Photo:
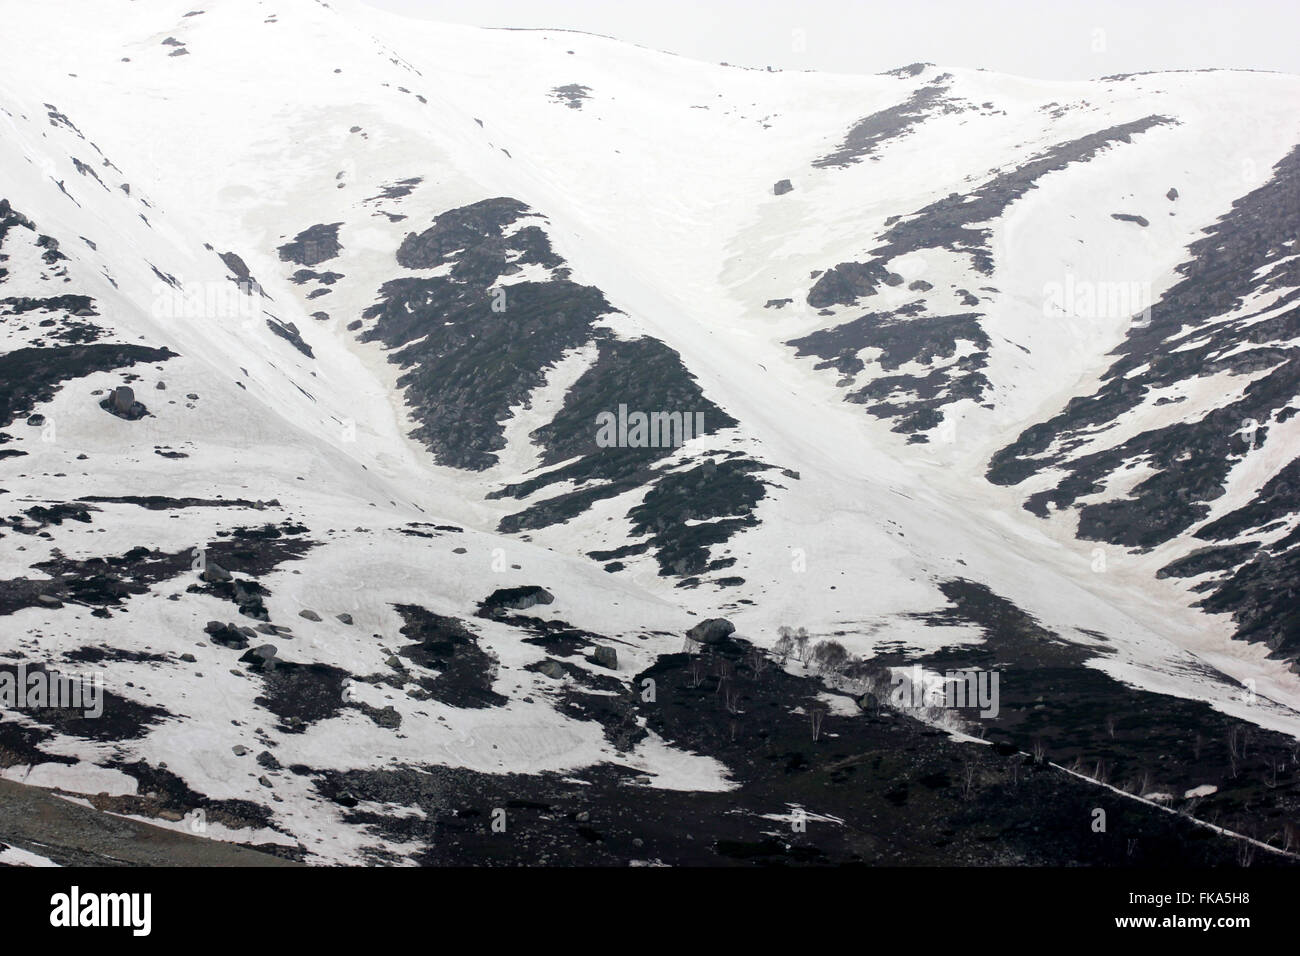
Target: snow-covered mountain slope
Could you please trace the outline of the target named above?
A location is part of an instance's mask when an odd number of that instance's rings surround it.
[[[390,823],[420,801],[361,802],[334,776],[443,766],[481,775],[566,774],[614,764],[665,791],[719,792],[743,785],[743,771],[708,748],[688,746],[626,700],[696,620],[725,615],[755,647],[771,648],[781,625],[802,626],[865,660],[998,645],[985,608],[1014,608],[1120,687],[1183,699],[1282,734],[1300,735],[1296,618],[1299,77],[1235,72],[1157,74],[1058,84],[919,64],[877,77],[773,73],[696,63],[602,38],[564,32],[483,30],[400,20],[350,2],[0,2],[6,40],[0,71],[0,511],[4,511],[0,599],[10,660],[105,666],[113,705],[99,722],[21,716],[2,724],[6,774],[109,798],[140,814],[206,799],[213,835],[294,846],[316,860],[427,859],[421,840],[396,841]],[[601,414],[675,413],[683,440],[606,442]],[[511,613],[485,601],[498,590],[542,586],[556,602]],[[618,651],[614,670],[594,662],[598,646]]]

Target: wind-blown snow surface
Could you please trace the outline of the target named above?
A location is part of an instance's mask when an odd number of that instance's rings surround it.
[[[488,773],[564,772],[617,761],[655,787],[713,791],[733,785],[724,764],[644,735],[632,746],[565,707],[518,623],[474,613],[495,589],[543,585],[557,600],[529,611],[619,652],[616,677],[627,685],[699,619],[724,614],[761,647],[786,623],[841,641],[852,654],[919,652],[983,640],[976,625],[936,626],[945,580],[977,581],[1065,640],[1100,650],[1089,664],[1140,688],[1197,700],[1270,729],[1300,734],[1295,625],[1296,459],[1296,191],[1300,78],[1212,71],[1057,84],[923,65],[873,77],[771,73],[700,64],[596,37],[561,32],[491,31],[399,20],[345,1],[0,4],[6,39],[0,84],[0,289],[6,370],[0,503],[20,518],[2,531],[9,658],[57,663],[103,661],[123,720],[109,734],[17,717],[40,741],[6,759],[11,777],[63,762],[59,787],[123,793],[95,776],[162,766],[187,789],[220,801],[263,842],[301,843],[315,860],[361,860],[381,841],[288,767],[362,769],[447,765]],[[599,448],[595,415],[618,408],[703,413],[704,429],[681,448]],[[491,670],[472,705],[434,686],[446,663],[410,650],[424,611]],[[1146,519],[1123,510],[1143,479],[1175,476],[1135,495],[1147,513],[1187,512],[1137,541],[1115,531]],[[1223,262],[1204,232],[1219,222],[1259,255]],[[126,421],[99,404],[126,381],[149,415]],[[1161,573],[1210,541],[1233,545],[1193,575]],[[1075,417],[1076,403],[1117,382],[1145,390]],[[1220,339],[1171,372],[1190,325]],[[263,627],[264,637],[215,643],[207,622]],[[265,640],[285,664],[269,673],[239,655]],[[245,583],[200,581],[200,552]],[[1240,412],[1233,403],[1270,374],[1269,395]],[[1198,534],[1218,518],[1254,507],[1222,536]],[[1183,479],[1178,463],[1209,459],[1218,466]],[[1085,506],[1121,503],[1100,527]],[[75,514],[31,510],[72,502]]]

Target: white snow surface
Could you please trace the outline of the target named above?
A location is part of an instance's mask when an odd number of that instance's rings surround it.
[[[780,625],[801,625],[864,656],[880,648],[928,649],[981,640],[976,628],[930,626],[914,617],[946,605],[937,583],[957,576],[979,581],[1070,641],[1103,634],[1112,652],[1093,663],[1124,683],[1198,700],[1268,728],[1300,736],[1300,678],[1259,646],[1232,640],[1232,621],[1194,610],[1182,584],[1153,577],[1174,555],[1107,548],[1104,574],[1069,522],[1037,519],[1020,507],[1022,493],[982,479],[989,455],[1099,380],[1131,317],[1071,325],[1044,319],[1043,287],[1069,274],[1084,282],[1129,275],[1161,294],[1193,241],[1300,139],[1300,77],[1239,72],[1152,74],[1121,83],[1030,81],[983,71],[928,69],[917,78],[771,73],[700,63],[594,36],[563,32],[486,30],[399,19],[347,0],[0,2],[7,52],[0,65],[0,193],[61,243],[72,285],[45,282],[33,235],[11,230],[4,296],[88,293],[115,341],[170,347],[180,357],[132,369],[154,416],[136,424],[84,412],[90,391],[117,383],[107,372],[72,381],[36,409],[57,427],[52,442],[18,422],[10,430],[27,457],[3,462],[7,506],[101,494],[278,499],[265,516],[224,508],[189,508],[184,520],[125,504],[104,504],[94,525],[0,544],[0,577],[16,577],[57,550],[70,557],[190,548],[232,525],[296,519],[322,544],[264,578],[273,621],[293,623],[292,638],[268,638],[299,660],[373,674],[400,640],[396,602],[462,618],[493,588],[540,583],[557,601],[532,611],[616,639],[623,680],[681,646],[681,632],[702,617],[726,615],[746,638],[770,647]],[[679,352],[709,398],[742,424],[725,436],[730,448],[796,471],[758,505],[759,524],[715,548],[745,585],[680,591],[647,556],[610,575],[584,554],[624,542],[635,491],[524,537],[493,530],[520,502],[485,498],[491,488],[528,476],[538,459],[527,433],[547,420],[593,355],[574,351],[509,422],[500,464],[483,475],[440,466],[407,434],[413,426],[381,346],[360,343],[345,329],[396,272],[392,250],[443,211],[493,196],[517,197],[542,215],[554,249],[621,312],[605,320],[620,335],[652,334]],[[511,700],[506,707],[463,711],[359,683],[360,698],[401,712],[400,736],[349,710],[300,734],[277,734],[254,700],[261,685],[229,670],[229,653],[206,642],[202,624],[231,610],[176,583],[132,599],[109,620],[75,609],[26,608],[7,619],[6,656],[48,660],[93,645],[171,657],[171,663],[113,663],[107,675],[113,692],[177,713],[141,738],[109,745],[56,736],[48,749],[79,757],[87,769],[11,767],[5,776],[83,793],[132,791],[99,762],[133,757],[160,763],[206,796],[263,801],[262,770],[231,746],[261,749],[254,727],[276,740],[279,762],[354,769],[447,764],[488,773],[570,771],[613,759],[642,770],[649,786],[708,791],[730,787],[724,766],[654,738],[618,755],[595,726],[555,709],[548,679],[523,668],[545,656],[503,624],[473,620],[482,646],[500,661],[494,689]],[[1048,177],[990,225],[995,269],[987,304],[993,408],[968,403],[953,415],[953,440],[914,446],[854,404],[784,343],[833,322],[804,304],[810,272],[864,256],[887,216],[908,212],[1062,141],[1154,113],[1177,120]],[[995,110],[936,116],[845,169],[813,169],[859,118],[893,104],[945,71],[954,96]],[[153,308],[168,292],[149,264],[195,290],[232,289],[225,266],[205,245],[240,254],[269,297],[257,305],[300,330],[314,361],[271,333],[261,314],[167,318]],[[291,773],[275,775],[275,822],[320,862],[357,862],[375,841]],[[308,301],[274,250],[311,224],[341,222],[342,255],[318,267],[346,275],[329,296]],[[1148,408],[1095,440],[1108,445],[1194,403],[1223,402],[1227,383],[1207,377],[1182,405]],[[890,267],[943,289],[975,286],[963,257],[932,255]],[[1236,468],[1225,512],[1289,460],[1274,453]],[[424,539],[395,533],[411,521],[460,524],[466,532]],[[580,110],[553,103],[550,90],[574,82],[591,88]],[[383,185],[419,175],[423,181],[404,200],[369,201]],[[1113,210],[1148,216],[1150,229],[1111,219]],[[49,123],[46,103],[68,117],[81,133]],[[186,451],[183,461],[155,457],[155,445]],[[1293,419],[1281,439],[1294,451],[1300,426]],[[75,171],[71,156],[92,166],[103,183]],[[771,184],[787,177],[795,191],[776,198]],[[790,296],[791,307],[764,310],[765,300]],[[6,326],[6,351],[24,343]]]

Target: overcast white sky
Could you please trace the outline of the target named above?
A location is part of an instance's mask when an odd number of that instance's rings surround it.
[[[559,27],[603,34],[706,61],[837,72],[874,73],[916,61],[988,69],[1045,79],[1078,79],[1123,72],[1212,67],[1234,67],[1300,73],[1300,0],[1238,0],[1229,3],[1200,0],[965,0],[807,0],[780,2],[769,0],[363,0],[369,4],[405,14],[480,26]]]

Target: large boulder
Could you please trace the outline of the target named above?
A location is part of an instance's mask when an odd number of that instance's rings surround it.
[[[541,674],[555,680],[562,680],[566,673],[564,667],[557,661],[549,658],[540,664],[537,669]]]
[[[205,627],[205,631],[213,643],[232,649],[244,649],[248,647],[250,638],[256,638],[256,633],[251,630],[216,621],[209,621]]]
[[[714,618],[700,622],[687,631],[686,636],[697,643],[716,644],[726,640],[735,630],[734,624],[723,618]]]
[[[209,583],[218,583],[232,581],[232,574],[215,562],[208,561],[204,569],[200,575],[201,579]]]
[[[525,610],[539,604],[548,605],[554,602],[554,596],[547,590],[538,586],[521,586],[521,587],[501,589],[494,592],[485,600],[484,605],[488,610]]]
[[[255,670],[274,671],[281,661],[277,656],[277,648],[271,644],[264,644],[248,649],[239,661],[253,665]]]
[[[146,406],[137,400],[131,387],[123,385],[116,388],[100,403],[100,407],[119,418],[131,421],[137,420],[148,414]]]
[[[135,401],[133,390],[128,386],[120,386],[115,388],[112,394],[113,408],[118,414],[128,413]]]

